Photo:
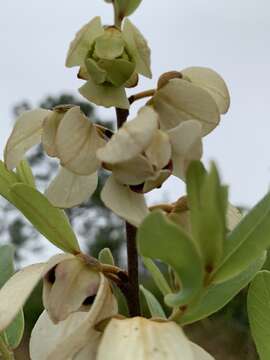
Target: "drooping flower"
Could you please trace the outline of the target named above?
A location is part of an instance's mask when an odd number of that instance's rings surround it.
[[[114,26],[102,26],[100,17],[95,17],[79,31],[70,46],[66,62],[66,67],[80,66],[78,77],[87,80],[87,83],[79,89],[80,93],[89,100],[99,105],[107,107],[115,106],[121,108],[129,108],[129,104],[124,87],[131,87],[136,85],[138,81],[138,73],[151,78],[150,61],[150,50],[145,39],[136,27],[126,18],[122,30]]]
[[[112,293],[109,280],[81,255],[76,256],[69,254],[61,254],[53,257],[46,263],[35,264],[25,268],[14,275],[0,290],[0,332],[7,328],[22,307],[36,285],[43,277],[43,301],[45,309],[38,321],[33,331],[30,349],[32,360],[51,359],[73,359],[73,355],[84,351],[85,348],[89,349],[89,338],[96,341],[101,334],[94,330],[94,326],[101,321],[117,314],[117,303]]]

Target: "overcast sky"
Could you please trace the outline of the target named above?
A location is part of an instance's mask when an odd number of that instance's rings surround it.
[[[152,49],[152,67],[154,76],[153,80],[141,80],[140,89],[152,87],[161,73],[191,66],[206,66],[215,69],[226,79],[232,95],[232,103],[230,111],[222,120],[221,125],[204,140],[204,159],[207,164],[210,159],[216,160],[222,173],[223,180],[230,185],[231,200],[238,204],[253,205],[263,196],[268,189],[270,173],[270,117],[269,113],[270,95],[270,49],[269,45],[270,23],[270,0],[143,0],[141,7],[131,18],[147,38]],[[2,1],[0,17],[0,42],[1,46],[0,67],[0,109],[1,113],[0,148],[2,150],[10,129],[12,106],[23,99],[28,100],[34,105],[48,94],[56,95],[64,91],[75,93],[80,84],[76,77],[76,70],[64,68],[65,57],[70,42],[79,28],[91,18],[97,15],[101,16],[105,24],[111,23],[112,13],[110,6],[101,0],[78,0],[74,1],[52,0],[20,0]],[[175,179],[165,184],[163,191],[169,199],[174,199],[184,189]],[[107,119],[113,116],[113,110],[100,110],[100,115]]]

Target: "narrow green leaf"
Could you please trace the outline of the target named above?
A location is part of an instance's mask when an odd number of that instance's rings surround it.
[[[22,160],[16,168],[16,173],[19,180],[21,182],[31,186],[35,188],[35,179],[33,175],[31,167],[29,165],[28,161],[24,159],[25,160]]]
[[[101,263],[114,266],[115,264],[115,262],[112,254],[110,249],[108,248],[103,248],[99,253],[98,258]]]
[[[0,247],[0,288],[7,282],[14,272],[14,247],[10,245],[5,245]],[[20,343],[24,332],[24,320],[23,311],[21,310],[18,314],[15,319],[5,331],[3,334],[3,339],[4,337],[6,343],[11,349],[15,349]]]
[[[11,186],[10,195],[12,202],[25,216],[36,228],[43,235],[52,243],[59,248],[66,252],[74,254],[78,253],[80,250],[76,237],[64,212],[61,210],[52,206],[45,196],[29,185],[21,184]]]
[[[252,336],[253,336],[256,346],[258,352],[261,360],[270,360],[270,341],[269,343],[270,335],[270,272],[266,271],[260,271],[256,276],[252,282],[249,289],[247,303],[248,313]]]
[[[236,275],[240,273],[252,263],[265,250],[270,246],[270,192],[248,213],[233,231],[229,234],[225,244],[225,254],[221,264],[213,275],[212,281],[216,283],[222,282],[236,276]]]
[[[264,263],[266,258],[266,254],[261,256],[243,272],[236,276],[236,277],[224,282],[224,283],[210,285],[205,291],[199,301],[198,305],[189,311],[188,311],[178,318],[178,322],[182,325],[189,324],[198,321],[207,317],[216,312],[222,308],[241,291],[241,289],[245,288],[253,278],[256,274],[262,267]]]
[[[213,163],[209,174],[206,173],[203,166],[200,162],[196,161],[189,166],[187,177],[187,182],[188,202],[191,216],[192,232],[194,239],[199,247],[205,263],[206,268],[212,271],[217,267],[223,255],[226,226],[227,193],[227,189],[221,185],[217,169]]]
[[[149,258],[143,257],[143,259],[142,259],[145,266],[148,270],[152,276],[153,279],[156,285],[162,294],[165,296],[170,293],[172,292],[172,291],[167,281],[162,273],[156,264]]]
[[[9,191],[11,186],[19,182],[18,178],[17,178],[16,174],[11,171],[7,170],[7,169],[5,165],[1,160],[0,162],[0,194],[9,201],[11,200],[10,197]]]
[[[164,312],[162,307],[158,300],[157,300],[153,294],[142,285],[140,285],[140,289],[144,296],[146,300],[150,313],[152,317],[165,318],[166,318],[165,312]]]
[[[184,233],[180,227],[170,221],[160,212],[152,212],[144,221],[138,230],[137,235],[137,239],[139,252],[142,256],[161,260],[174,268],[181,281],[181,290],[177,293],[165,295],[165,302],[172,307],[186,304],[195,296],[200,292],[203,284],[203,268],[201,259],[194,244],[188,235]]]

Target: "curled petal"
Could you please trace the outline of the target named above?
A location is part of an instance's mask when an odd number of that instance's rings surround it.
[[[74,257],[74,258],[65,260],[58,264],[52,271],[47,273],[44,279],[43,294],[43,304],[53,322],[56,323],[67,319],[70,314],[89,307],[94,301],[100,285],[100,274],[88,266],[79,258]]]
[[[139,317],[127,319],[122,320],[118,319],[112,319],[106,328],[98,350],[97,360],[113,360],[120,359],[125,353],[125,360],[146,360],[150,359],[167,360],[194,360],[193,353],[189,341],[184,334],[181,328],[173,322],[161,321],[155,321]]]
[[[9,138],[5,148],[4,154],[4,158],[6,166],[10,170],[16,167],[24,157],[24,155],[29,149],[35,145],[40,143],[41,141],[42,126],[44,119],[52,112],[44,109],[36,109],[38,110],[28,111],[24,113],[18,118],[16,122],[13,130]]]
[[[32,360],[65,360],[69,359],[84,360],[83,356],[89,345],[90,347],[89,351],[95,350],[98,343],[99,337],[97,332],[93,330],[94,326],[101,321],[114,315],[117,313],[117,303],[112,293],[108,280],[101,274],[101,282],[94,302],[89,311],[83,313],[79,312],[72,314],[65,320],[56,325],[51,323],[47,315],[43,314],[33,330],[30,342],[30,352]],[[86,359],[92,360],[96,359],[90,351]],[[40,343],[44,340],[46,347]]]
[[[221,76],[216,72],[208,68],[200,67],[191,67],[181,71],[181,73],[189,79],[193,83],[205,89],[214,99],[218,107],[221,114],[223,114],[227,112],[229,108],[230,104],[230,96],[229,91],[225,82]]]
[[[90,101],[98,105],[106,107],[117,107],[125,109],[129,109],[129,102],[127,98],[124,86],[118,87],[113,86],[104,84],[105,85],[99,85],[95,84],[93,80],[89,79],[86,84],[83,85],[79,90],[80,94]]]
[[[133,120],[124,124],[104,147],[98,150],[97,155],[102,162],[113,164],[130,160],[135,157],[145,150],[150,143],[158,127],[158,114],[150,107],[145,105],[139,112],[136,118]]]
[[[101,193],[101,198],[105,205],[109,208],[115,213],[127,221],[134,226],[138,227],[149,212],[143,195],[135,193],[125,186],[116,181],[116,180],[112,175],[107,181]]]
[[[162,131],[159,130],[155,132],[155,133],[149,146],[148,147],[145,151],[146,156],[149,160],[150,162],[155,168],[160,170],[167,166],[171,158],[172,152],[172,148],[170,142],[170,140],[168,134]]]
[[[199,160],[202,155],[202,144],[201,137],[202,127],[200,122],[196,120],[189,120],[182,123],[176,127],[167,131],[172,145],[173,153],[173,174],[181,179],[185,179],[185,174],[189,164],[193,160]]]
[[[87,24],[77,33],[75,38],[72,42],[70,46],[66,61],[66,66],[69,67],[78,66],[82,66],[87,55],[95,39],[103,34],[104,30],[102,26],[100,17],[96,17]]]
[[[136,64],[136,72],[150,78],[152,77],[151,69],[150,64],[151,66],[151,52],[146,40],[137,28],[133,25],[129,19],[125,19],[123,30],[123,36],[126,42],[128,48]]]
[[[105,142],[99,135],[96,128],[82,112],[77,106],[70,109],[63,118],[58,128],[56,136],[56,147],[58,156],[63,167],[76,174],[81,175],[91,175],[97,170],[100,165],[100,163],[96,156],[96,152],[98,148],[103,146]]]
[[[46,263],[42,263],[29,266],[18,272],[10,278],[0,290],[0,333],[11,323],[24,304],[34,288],[46,273],[57,264],[65,259],[73,258],[73,255],[64,254],[60,254],[53,257]]]
[[[160,121],[162,129],[170,129],[175,127],[185,121],[193,119],[200,121],[202,128],[203,135],[205,135],[212,131],[218,124],[220,120],[220,115],[219,110],[214,99],[207,91],[200,87],[187,81],[180,79],[172,79],[163,87],[156,92],[152,99],[153,106],[160,116]]]
[[[98,177],[96,172],[88,176],[83,176],[77,175],[71,172],[64,168],[61,169],[57,176],[53,179],[45,193],[50,202],[55,206],[59,208],[71,208],[80,204],[88,200],[91,195],[93,194],[96,189],[98,182]]]

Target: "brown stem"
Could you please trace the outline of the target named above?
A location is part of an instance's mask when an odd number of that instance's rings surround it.
[[[127,246],[128,268],[128,276],[129,280],[128,282],[128,286],[125,292],[127,299],[129,311],[131,317],[140,316],[139,286],[138,253],[136,243],[136,228],[127,222],[126,223],[126,230]],[[119,129],[126,121],[129,114],[129,111],[125,109],[116,108],[117,124]]]
[[[144,91],[133,95],[129,97],[129,100],[130,104],[131,104],[136,101],[144,98],[153,96],[155,93],[156,89],[149,89],[151,90]]]

